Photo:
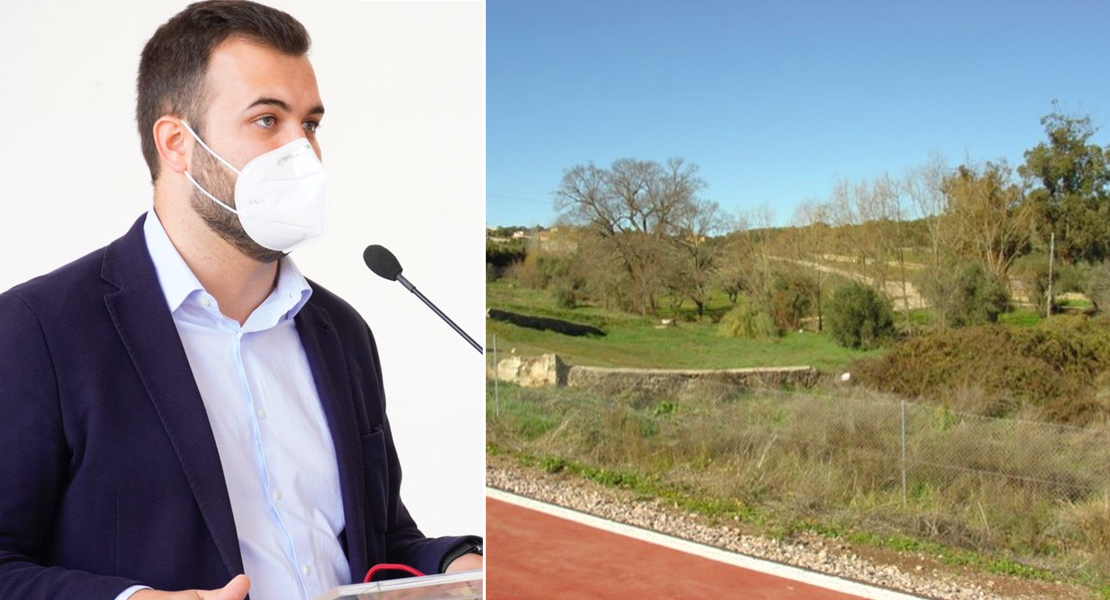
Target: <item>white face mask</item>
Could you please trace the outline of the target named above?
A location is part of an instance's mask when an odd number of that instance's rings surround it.
[[[209,153],[238,175],[234,193],[237,210],[216,198],[198,184],[189,171],[184,172],[194,186],[214,202],[238,216],[244,230],[259,246],[276,251],[287,252],[322,237],[326,231],[329,205],[329,179],[310,142],[304,137],[255,157],[239,171],[205,144],[186,122],[182,121],[186,128]]]

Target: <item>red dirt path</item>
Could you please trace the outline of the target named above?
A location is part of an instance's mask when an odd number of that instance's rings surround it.
[[[559,598],[607,600],[646,599],[720,599],[769,600],[792,599],[821,600],[857,600],[861,598],[746,569],[598,529],[507,503],[487,498],[486,599],[491,600],[544,600]]]

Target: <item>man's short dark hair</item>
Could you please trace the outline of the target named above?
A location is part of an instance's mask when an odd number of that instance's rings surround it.
[[[294,56],[306,55],[311,43],[310,37],[302,24],[285,12],[247,0],[208,0],[191,4],[160,27],[146,44],[142,52],[137,82],[137,101],[136,116],[143,154],[148,166],[153,184],[159,173],[159,157],[153,133],[153,124],[161,117],[168,114],[185,118],[198,134],[203,136],[204,116],[207,104],[205,77],[212,50],[221,43],[233,36]]]

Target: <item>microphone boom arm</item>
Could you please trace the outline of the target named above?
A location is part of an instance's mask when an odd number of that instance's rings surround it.
[[[482,355],[484,352],[483,348],[426,297],[410,282],[399,272],[396,276],[396,280],[401,283],[404,287],[415,295],[443,320],[449,325],[473,347]]]

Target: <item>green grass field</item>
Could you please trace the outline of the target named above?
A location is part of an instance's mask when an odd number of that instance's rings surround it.
[[[546,293],[513,285],[504,281],[487,283],[487,306],[533,315],[552,317],[597,326],[608,333],[603,337],[577,337],[525,328],[494,320],[487,321],[487,347],[493,349],[495,339],[498,353],[503,356],[513,350],[522,355],[556,353],[572,364],[645,368],[713,369],[794,366],[810,366],[826,372],[834,372],[861,356],[875,355],[878,351],[864,352],[839,347],[828,336],[811,332],[794,332],[778,339],[754,340],[730,339],[719,335],[716,324],[707,319],[700,321],[683,321],[681,312],[674,327],[658,327],[660,320],[595,307],[561,308]]]
[[[1016,327],[1029,328],[1036,326],[1044,320],[1037,311],[1029,308],[1021,308],[1009,313],[1004,313],[999,316],[999,323],[1011,325]]]

